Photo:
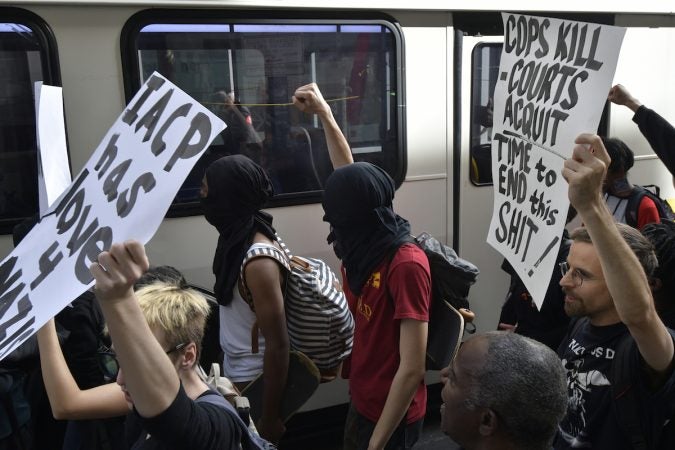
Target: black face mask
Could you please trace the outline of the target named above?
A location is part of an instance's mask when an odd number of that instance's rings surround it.
[[[343,262],[349,287],[353,294],[358,295],[375,268],[389,255],[408,240],[410,229],[408,222],[394,213],[391,207],[396,186],[390,176],[382,169],[369,163],[357,162],[336,169],[327,180],[323,197],[324,220],[332,226],[327,240],[333,244],[334,253]]]
[[[332,246],[333,249],[336,256],[339,260],[342,260],[343,255],[344,257],[344,252],[343,252],[339,243],[336,239],[336,234],[335,230],[331,225],[329,234],[327,237],[327,243]]]
[[[205,219],[213,226],[217,228],[221,222],[220,217],[218,205],[217,205],[207,197],[200,197],[200,203]]]

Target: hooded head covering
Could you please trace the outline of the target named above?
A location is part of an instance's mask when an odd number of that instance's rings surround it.
[[[350,289],[354,294],[359,295],[363,286],[375,268],[389,255],[393,255],[394,251],[404,243],[410,241],[410,226],[408,222],[393,211],[392,206],[395,190],[394,181],[384,170],[372,164],[364,162],[358,162],[337,168],[326,181],[323,203],[325,221],[331,225],[331,232],[328,237],[328,242],[333,244],[336,255],[344,264]]]
[[[263,169],[251,160],[243,155],[224,156],[212,163],[206,170],[205,175],[209,193],[201,201],[206,220],[214,226],[220,234],[213,262],[213,272],[216,278],[214,292],[219,303],[225,305],[230,303],[239,274],[240,266],[256,232],[260,232],[272,240],[276,240],[275,231],[272,225],[272,216],[260,210],[273,195],[272,183]]]

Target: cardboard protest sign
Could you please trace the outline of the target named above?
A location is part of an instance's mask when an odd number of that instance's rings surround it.
[[[542,304],[554,268],[569,205],[566,182],[561,175],[564,160],[571,155],[576,136],[583,132],[595,133],[612,81],[625,28],[549,18],[503,13],[504,31],[504,44],[494,98],[492,156],[492,171],[494,183],[494,207],[487,242],[507,258],[524,283],[538,307]]]
[[[63,108],[62,88],[58,87],[45,85],[41,82],[35,82],[35,103],[38,152],[38,179],[39,209],[41,217],[53,203],[72,182],[68,159]]]
[[[112,243],[132,239],[146,243],[157,230],[177,191],[195,163],[216,135],[225,128],[225,124],[205,108],[159,74],[153,73],[108,132],[84,168],[15,250],[0,263],[0,360],[32,334],[45,322],[94,283],[88,268],[101,251],[109,249]]]

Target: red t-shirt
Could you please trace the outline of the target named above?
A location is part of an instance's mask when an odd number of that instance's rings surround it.
[[[394,377],[399,366],[399,336],[401,319],[411,319],[428,322],[431,291],[431,280],[428,259],[422,250],[414,244],[404,244],[397,252],[392,259],[388,269],[386,260],[374,270],[358,298],[350,291],[343,266],[343,287],[355,321],[354,343],[349,364],[349,381],[351,401],[358,412],[373,422],[377,422],[382,412]],[[426,405],[426,388],[422,380],[409,407],[406,418],[408,424],[417,421],[425,415]]]

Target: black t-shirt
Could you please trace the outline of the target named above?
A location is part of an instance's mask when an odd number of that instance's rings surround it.
[[[153,450],[184,449],[197,450],[226,449],[238,450],[241,439],[241,430],[232,417],[222,408],[211,403],[194,401],[189,398],[181,385],[175,400],[165,411],[153,418],[143,418],[134,410],[127,416],[126,431],[127,441],[131,450]],[[209,395],[207,390],[202,396]]]
[[[619,450],[632,448],[624,429],[617,421],[612,408],[612,390],[610,385],[611,369],[617,347],[628,331],[622,323],[601,327],[592,326],[585,318],[584,323],[569,337],[564,340],[558,351],[567,374],[568,400],[568,413],[561,423],[555,449],[559,450],[575,448],[608,449]],[[667,381],[655,392],[650,392],[643,362],[636,345],[633,340],[626,356],[630,359],[631,379],[635,380],[638,391],[638,416],[649,423],[664,420],[675,399],[675,371],[671,373]]]

